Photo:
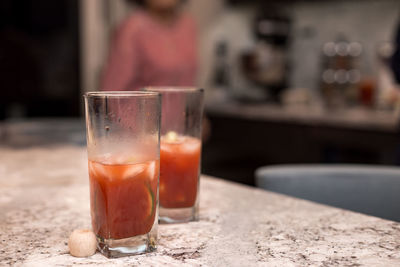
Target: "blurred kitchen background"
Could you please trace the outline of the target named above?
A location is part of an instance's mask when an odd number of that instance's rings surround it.
[[[400,79],[400,39],[400,6],[398,0],[213,0],[191,0],[185,5],[198,23],[198,54],[199,66],[197,85],[206,91],[205,113],[210,125],[210,134],[203,146],[203,173],[229,179],[250,185],[254,185],[254,170],[261,166],[285,163],[359,163],[393,165],[400,165]],[[82,121],[82,93],[98,90],[100,78],[108,53],[109,41],[113,31],[130,12],[135,12],[136,6],[125,0],[0,0],[0,129],[1,145],[19,147],[38,145],[54,145],[61,141],[85,146],[84,125]]]

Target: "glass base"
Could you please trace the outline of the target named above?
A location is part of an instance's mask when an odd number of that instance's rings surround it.
[[[138,236],[122,239],[105,239],[101,237],[97,237],[97,246],[99,251],[108,258],[114,258],[141,254],[156,251],[157,247],[157,236],[156,232],[152,231],[148,233],[140,236]]]
[[[159,211],[159,222],[162,223],[166,224],[177,223],[182,223],[192,221],[197,221],[198,219],[198,208],[196,204],[195,206],[187,208],[165,208],[160,206]]]

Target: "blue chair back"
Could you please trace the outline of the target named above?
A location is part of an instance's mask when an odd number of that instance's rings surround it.
[[[400,168],[396,167],[388,167],[365,165],[328,165],[283,165],[262,167],[256,170],[256,185],[261,188],[280,193],[329,205],[375,216],[396,221],[400,221]]]

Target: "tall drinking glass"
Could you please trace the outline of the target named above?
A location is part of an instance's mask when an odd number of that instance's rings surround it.
[[[201,153],[201,130],[203,110],[203,102],[204,94],[203,89],[191,88],[163,87],[149,87],[144,90],[149,91],[159,92],[162,97],[160,156],[160,222],[169,223],[187,222],[188,221],[197,220],[198,216],[199,190],[200,163]]]
[[[160,94],[152,92],[92,92],[85,94],[85,104],[89,177],[90,183],[90,199],[92,226],[98,242],[98,250],[107,257],[117,257],[155,251],[157,242],[158,208],[159,154],[160,120]]]

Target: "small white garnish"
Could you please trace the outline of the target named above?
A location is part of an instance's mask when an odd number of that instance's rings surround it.
[[[96,237],[94,233],[90,230],[86,229],[75,229],[71,234],[68,241],[68,245],[70,254],[75,257],[86,257],[91,256],[96,253],[97,244]]]
[[[178,142],[178,138],[179,138],[177,133],[173,131],[170,131],[165,135],[164,140],[165,141],[169,143],[174,143]]]

